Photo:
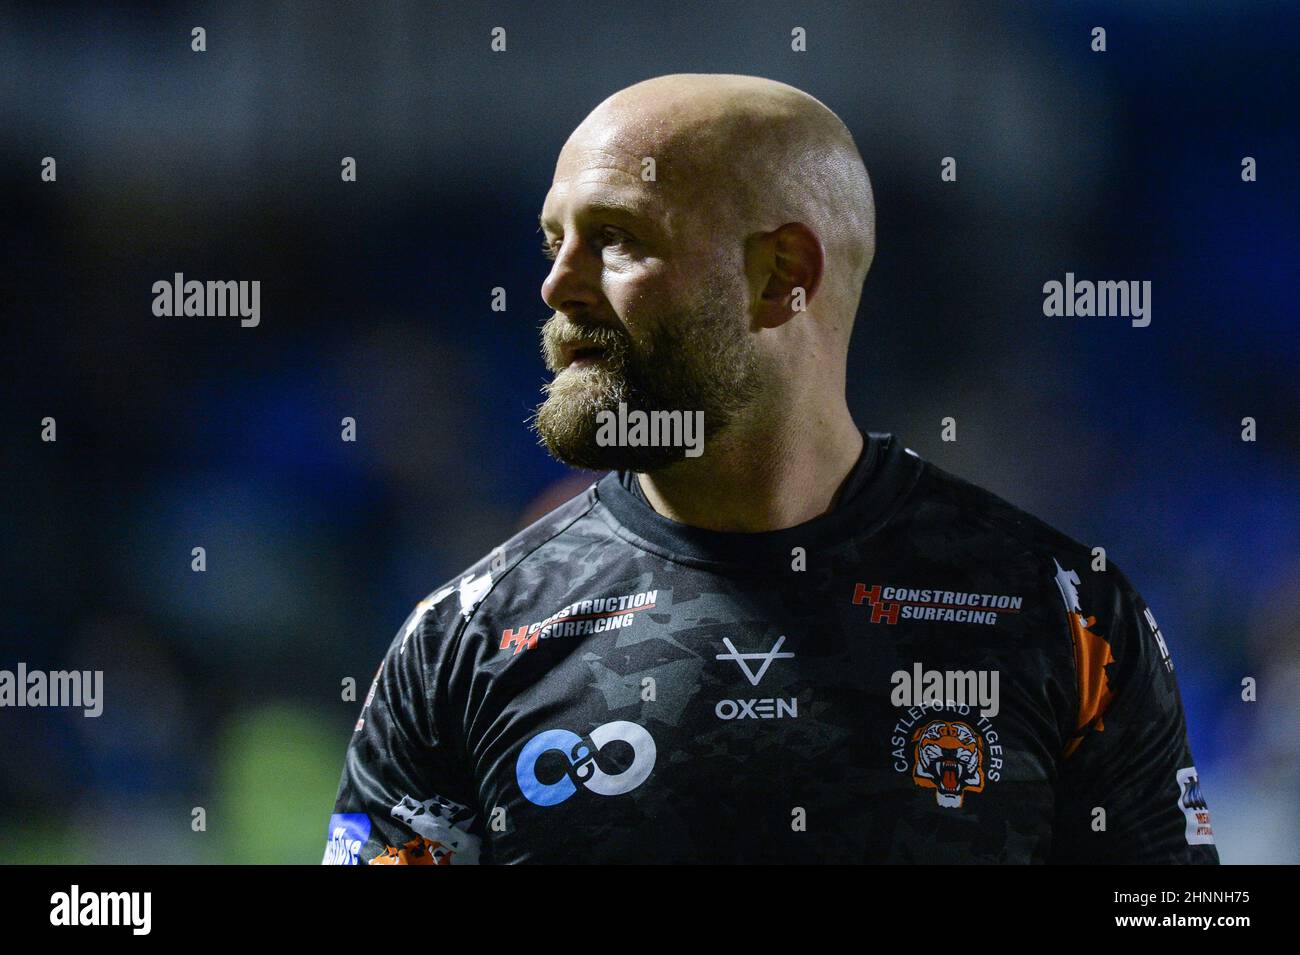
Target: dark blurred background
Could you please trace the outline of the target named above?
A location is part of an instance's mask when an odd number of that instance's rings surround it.
[[[912,448],[1106,552],[1147,598],[1175,657],[1196,757],[1224,862],[1295,862],[1300,856],[1300,505],[1300,340],[1295,309],[1298,7],[1279,3],[742,3],[216,4],[5,6],[0,14],[0,201],[4,209],[0,553],[0,668],[104,669],[106,708],[97,720],[69,711],[0,709],[0,862],[319,861],[342,758],[360,703],[341,700],[340,681],[351,676],[362,698],[381,655],[414,603],[556,501],[590,483],[548,459],[523,426],[545,378],[536,332],[546,317],[537,218],[563,140],[600,99],[643,78],[676,71],[753,73],[799,86],[832,107],[853,130],[877,190],[879,249],[863,298],[850,364],[850,403],[864,428],[899,432]],[[1141,330],[1122,318],[1044,318],[1042,284],[1070,271],[1082,278],[1151,280],[1153,323]],[[193,279],[261,280],[261,326],[242,329],[237,318],[155,318],[151,284],[178,271]],[[942,157],[957,158],[958,182],[940,182]],[[42,157],[56,157],[58,182],[40,181]],[[339,440],[343,416],[357,419],[357,443]],[[1244,676],[1258,680],[1258,703],[1240,701]],[[1091,52],[1092,27],[1107,28],[1107,53]],[[42,417],[57,419],[57,443],[40,441]],[[190,571],[192,547],[206,547],[208,571]],[[357,182],[340,181],[343,156],[357,158]],[[1241,181],[1242,157],[1258,160],[1258,182]],[[808,52],[791,52],[792,28],[807,29]],[[206,28],[207,53],[191,52],[192,27]],[[1258,442],[1240,440],[1244,416],[1258,421]],[[207,832],[191,832],[192,807],[207,810]],[[939,440],[945,416],[957,419],[958,441]],[[508,311],[490,310],[496,286],[507,290]],[[489,47],[496,26],[506,28],[506,53]]]

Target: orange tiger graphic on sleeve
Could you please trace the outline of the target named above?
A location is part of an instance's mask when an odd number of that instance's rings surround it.
[[[369,861],[369,865],[450,865],[455,854],[451,849],[438,842],[432,841],[421,836],[417,836],[400,848],[388,846],[379,854]]]

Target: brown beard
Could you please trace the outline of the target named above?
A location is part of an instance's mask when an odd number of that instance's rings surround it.
[[[684,459],[683,447],[602,445],[597,442],[599,411],[616,412],[621,401],[629,411],[703,412],[705,441],[726,429],[736,416],[754,402],[761,388],[757,348],[744,326],[736,300],[727,300],[724,285],[705,281],[703,297],[683,312],[656,323],[642,342],[634,342],[625,331],[608,326],[578,325],[562,315],[553,316],[542,328],[542,353],[555,379],[542,387],[547,399],[538,407],[531,423],[546,448],[557,460],[579,469],[652,472]],[[605,356],[587,367],[562,368],[562,348],[579,343],[600,346]]]

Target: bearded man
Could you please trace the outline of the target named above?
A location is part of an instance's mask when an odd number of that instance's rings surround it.
[[[861,431],[844,399],[849,338],[876,242],[872,186],[849,129],[820,101],[785,84],[743,75],[687,74],[656,77],[613,94],[588,115],[563,146],[539,219],[552,266],[541,293],[552,314],[543,329],[543,356],[554,377],[532,423],[551,454],[574,467],[611,472],[422,600],[393,640],[359,717],[327,835],[326,861],[350,863],[569,862],[1218,862],[1208,811],[1192,759],[1171,654],[1151,612],[1118,568],[1094,569],[1090,549],[1004,501],[920,459],[895,436]],[[610,428],[612,420],[702,422],[698,443],[685,429]]]

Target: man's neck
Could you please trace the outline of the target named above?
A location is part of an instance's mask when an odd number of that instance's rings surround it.
[[[835,413],[754,426],[737,425],[707,442],[702,456],[686,459],[654,473],[637,475],[643,492],[655,512],[676,522],[710,530],[749,533],[777,530],[799,525],[827,513],[837,505],[840,488],[864,449],[862,435],[844,406]]]

